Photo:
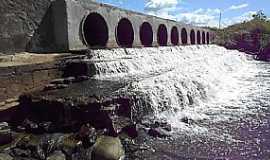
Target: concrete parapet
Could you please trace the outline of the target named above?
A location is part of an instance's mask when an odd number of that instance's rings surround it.
[[[65,46],[68,41],[68,50],[79,50],[89,48],[104,48],[127,47],[163,46],[179,45],[198,44],[198,32],[200,35],[200,44],[207,44],[211,43],[211,33],[209,30],[166,19],[156,17],[135,12],[121,9],[107,5],[94,2],[87,0],[78,1],[72,0],[59,0],[55,2],[57,7],[54,7],[56,17],[62,9],[58,7],[61,7],[65,6],[67,10],[61,14],[66,14],[67,20],[63,21],[63,15],[58,21],[57,17],[55,21],[57,23],[56,28],[62,31],[64,25],[67,24],[67,32],[61,34],[59,44],[59,46]]]

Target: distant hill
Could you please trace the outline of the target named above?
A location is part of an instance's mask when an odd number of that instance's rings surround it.
[[[214,30],[216,34],[215,43],[219,45],[223,46],[229,49],[236,49],[247,53],[256,55],[256,58],[263,60],[270,60],[270,21],[263,15],[257,15],[263,13],[257,13],[259,14],[252,16],[254,17],[252,20],[245,22],[233,25],[223,29],[212,29]]]

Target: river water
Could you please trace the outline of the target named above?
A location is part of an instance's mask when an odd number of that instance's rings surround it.
[[[147,155],[144,159],[224,159],[240,160],[244,159],[257,160],[270,160],[270,111],[269,107],[270,101],[270,65],[265,62],[255,61],[250,57],[240,52],[234,50],[230,50],[214,45],[208,45],[204,46],[190,46],[128,49],[96,50],[92,52],[92,60],[97,62],[95,63],[98,73],[94,79],[113,81],[128,81],[129,83],[118,91],[123,93],[135,95],[146,101],[148,105],[143,107],[150,107],[155,118],[168,121],[173,126],[173,137],[169,140],[159,142],[153,141],[150,143],[154,149],[154,153]]]

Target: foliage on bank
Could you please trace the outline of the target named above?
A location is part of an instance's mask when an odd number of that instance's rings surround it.
[[[241,23],[233,25],[223,29],[212,29],[216,32],[216,36],[215,43],[224,46],[229,49],[236,49],[247,53],[250,54],[256,55],[256,58],[263,60],[269,60],[270,58],[270,21],[261,10],[257,14],[253,15],[253,19],[249,21],[245,21]]]

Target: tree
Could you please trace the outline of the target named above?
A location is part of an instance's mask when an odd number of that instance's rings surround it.
[[[254,20],[266,21],[267,20],[267,16],[264,14],[262,10],[258,11],[255,15],[254,13],[252,16]]]

